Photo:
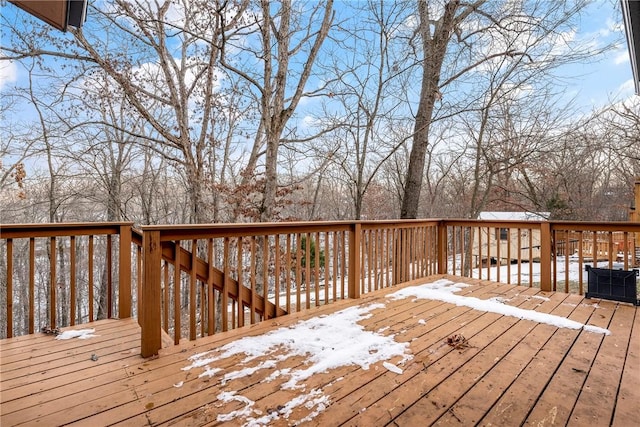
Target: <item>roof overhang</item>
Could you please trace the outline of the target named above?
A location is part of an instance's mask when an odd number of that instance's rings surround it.
[[[34,16],[46,22],[56,28],[62,31],[66,31],[69,26],[80,28],[85,21],[87,5],[87,0],[9,0],[10,2]]]
[[[636,94],[640,96],[640,1],[634,0],[621,0],[622,12],[629,50],[634,84]]]

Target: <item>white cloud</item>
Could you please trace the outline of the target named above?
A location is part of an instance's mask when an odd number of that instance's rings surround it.
[[[318,121],[313,117],[309,115],[308,115],[303,118],[302,123],[307,127],[312,127],[316,125],[318,125]]]
[[[634,92],[635,88],[634,84],[633,79],[628,79],[623,83],[619,86],[618,90],[621,94],[625,94],[627,93],[631,94]]]
[[[628,63],[630,61],[628,52],[624,51],[622,51],[614,57],[614,64],[619,65],[624,63]]]
[[[606,23],[607,24],[606,35],[609,35],[609,32],[624,32],[624,27],[623,23],[621,19],[615,20],[611,17],[611,16],[607,18]],[[605,30],[601,30],[600,33],[605,33]]]
[[[0,90],[4,89],[7,84],[15,82],[17,79],[18,70],[14,61],[8,61],[2,60],[4,61],[0,61]]]

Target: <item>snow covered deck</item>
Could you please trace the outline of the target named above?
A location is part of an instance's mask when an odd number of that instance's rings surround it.
[[[134,319],[99,321],[72,329],[96,329],[87,339],[56,340],[53,335],[35,334],[1,341],[0,425],[37,425],[196,425],[229,423],[233,425],[333,425],[376,426],[390,423],[403,426],[424,425],[602,425],[629,426],[637,422],[637,406],[640,401],[640,323],[636,306],[607,301],[587,300],[577,294],[545,293],[537,289],[449,276],[436,276],[420,281],[430,286],[400,286],[373,292],[357,300],[345,300],[160,350],[159,358],[140,358],[140,329]],[[470,286],[453,285],[463,281]]]

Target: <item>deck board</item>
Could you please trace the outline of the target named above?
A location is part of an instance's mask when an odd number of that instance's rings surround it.
[[[523,420],[531,410],[537,399],[554,373],[555,367],[559,365],[566,355],[565,349],[569,349],[581,332],[569,329],[558,329],[553,332],[551,337],[539,349],[535,350],[523,371],[513,373],[516,377],[507,389],[494,403],[480,421],[480,425],[487,426],[502,426],[511,424],[515,420]],[[564,301],[564,307],[574,308],[567,317],[572,320],[582,323],[586,322],[592,309],[578,305],[584,299],[577,295],[569,295]]]
[[[248,400],[263,415],[283,408],[288,402],[304,394],[327,403],[328,408],[312,413],[322,406],[294,407],[288,419],[281,416],[272,425],[289,425],[308,416],[308,425],[484,425],[612,425],[624,427],[636,421],[640,374],[640,319],[634,306],[561,293],[544,293],[534,288],[463,279],[471,285],[458,293],[483,299],[499,296],[508,304],[610,329],[611,336],[553,326],[428,299],[390,299],[385,296],[396,289],[373,292],[358,300],[345,300],[253,325],[163,349],[157,359],[143,359],[138,356],[140,331],[134,319],[100,321],[72,329],[96,328],[97,337],[86,340],[59,341],[42,333],[0,341],[1,360],[0,367],[1,425],[27,425],[227,425],[217,417],[247,410],[247,400],[222,400],[221,393],[232,391]],[[394,336],[397,342],[408,342],[412,359],[400,366],[402,374],[390,371],[378,363],[365,370],[354,364],[315,374],[304,381],[304,390],[283,389],[284,378],[264,382],[270,369],[222,382],[222,375],[240,367],[243,356],[230,357],[214,363],[223,373],[210,378],[201,375],[203,369],[182,370],[191,363],[187,357],[213,349],[245,336],[257,336],[315,316],[326,315],[356,305],[382,302],[386,305],[358,323],[366,330]],[[278,362],[277,369],[299,369],[305,366],[306,357],[297,356]],[[456,349],[445,341],[455,334],[463,334],[470,346]],[[249,418],[235,417],[230,425],[242,425]],[[401,356],[388,360],[397,365]]]
[[[577,402],[601,345],[604,335],[588,333],[581,332],[567,354],[555,371],[545,389],[539,397],[533,409],[527,418],[526,425],[546,425],[554,423],[561,425],[568,424],[571,413]],[[592,310],[587,321],[591,325],[608,328],[613,312],[612,305],[603,303],[603,309]],[[604,426],[610,422],[602,420]]]
[[[470,373],[467,368],[456,372],[457,376],[462,376],[461,381],[465,380],[469,381],[467,390],[454,404],[450,405],[446,413],[437,420],[436,425],[450,425],[457,421],[467,425],[473,425],[477,423],[482,415],[490,410],[493,405],[526,367],[529,361],[533,359],[537,350],[543,347],[557,328],[549,325],[528,325],[524,322],[519,322],[512,327],[517,337],[523,337],[519,342],[508,349],[506,354],[492,366],[488,366],[482,358],[475,361],[480,372],[474,378],[468,378]],[[567,315],[569,310],[564,309],[561,305],[565,298],[560,294],[554,294],[551,299],[540,306],[538,310],[559,315]],[[461,393],[454,374],[449,380],[447,386],[449,393],[455,396],[456,392]]]
[[[593,364],[589,371],[584,385],[581,390],[579,399],[571,414],[569,425],[584,425],[603,420],[611,419],[617,397],[617,393],[627,351],[632,324],[635,311],[626,306],[618,306],[613,313],[612,319],[607,327],[615,329],[615,333],[604,337]]]
[[[474,335],[468,334],[469,343],[473,346],[463,350],[447,349],[447,354],[439,360],[431,365],[416,378],[420,381],[420,395],[413,395],[407,392],[403,406],[404,410],[392,419],[400,425],[428,425],[434,422],[448,411],[460,396],[474,384],[495,361],[499,360],[521,339],[524,329],[516,327],[518,320],[514,318],[492,315],[495,319],[492,323],[483,329],[477,331]],[[383,401],[375,405],[376,412],[368,408],[355,419],[353,425],[364,425],[360,420],[373,421],[373,417],[385,416],[386,406]],[[531,308],[535,303],[524,302],[520,307]],[[398,392],[402,395],[404,387],[398,387]],[[388,414],[388,422],[393,421]],[[526,330],[533,327],[533,322]]]
[[[629,341],[628,350],[621,379],[618,398],[616,404],[616,410],[614,414],[613,424],[622,426],[625,425],[632,425],[638,421],[638,415],[637,410],[639,402],[638,397],[638,390],[640,383],[640,322],[638,322],[638,311],[635,309],[633,315],[632,330]]]

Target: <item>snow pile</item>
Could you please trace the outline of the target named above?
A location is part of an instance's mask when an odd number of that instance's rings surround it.
[[[425,299],[436,300],[485,312],[489,312],[550,325],[560,328],[579,329],[595,333],[609,335],[610,331],[606,329],[584,324],[559,316],[520,308],[504,304],[504,300],[498,298],[486,300],[454,294],[470,285],[450,281],[445,279],[441,279],[429,284],[404,288],[386,296],[393,299],[402,299],[410,297]]]
[[[385,304],[373,304],[366,306],[351,307],[333,314],[322,316],[299,322],[290,327],[282,327],[263,335],[251,337],[245,337],[208,352],[196,354],[190,357],[191,364],[181,369],[186,371],[196,368],[203,368],[202,376],[215,376],[222,370],[218,368],[211,368],[210,364],[239,355],[245,357],[236,365],[238,369],[225,373],[220,381],[224,385],[227,381],[251,375],[260,370],[276,368],[276,363],[295,357],[305,357],[305,362],[296,369],[275,370],[265,381],[271,381],[281,378],[286,379],[281,389],[304,389],[304,381],[315,374],[346,366],[358,366],[366,370],[373,364],[387,361],[392,358],[401,356],[400,365],[413,357],[409,353],[409,344],[396,342],[393,335],[385,336],[373,331],[367,331],[357,323],[370,317],[373,310],[385,308]],[[303,405],[313,412],[308,417],[316,415],[328,406],[328,398],[322,394],[322,390],[315,390],[310,393],[301,395],[284,406],[282,410],[257,419],[251,417],[263,415],[254,408],[254,401],[230,391],[218,396],[219,400],[226,401],[234,400],[246,404],[243,409],[219,415],[218,421],[229,421],[236,418],[242,418],[254,425],[269,422],[280,417],[288,418],[294,408]],[[388,362],[384,366],[392,372],[401,373],[401,369]],[[251,362],[259,358],[269,358],[252,364]]]
[[[71,330],[60,333],[56,337],[57,340],[65,340],[75,338],[83,339],[87,339],[92,338],[99,335],[94,335],[96,329],[83,329],[81,330]]]

